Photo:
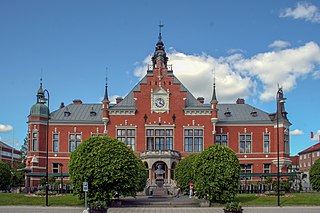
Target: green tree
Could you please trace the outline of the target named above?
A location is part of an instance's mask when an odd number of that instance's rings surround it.
[[[24,143],[21,147],[20,152],[21,150],[21,156],[22,164],[24,164],[25,165],[27,157],[29,150],[28,136],[27,135],[24,139]]]
[[[320,159],[317,159],[311,167],[310,171],[309,175],[310,173],[310,182],[312,186],[312,189],[316,191],[320,191]]]
[[[78,195],[80,199],[84,199],[84,193],[82,190],[82,182],[89,182],[89,187],[88,198],[89,202],[100,201],[105,201],[110,205],[111,200],[118,196],[135,196],[137,192],[144,188],[147,177],[147,173],[144,165],[140,159],[134,155],[133,151],[126,145],[122,142],[110,137],[98,136],[100,137],[92,137],[81,143],[75,151],[71,154],[69,166],[69,171],[73,186],[74,193]]]
[[[177,182],[177,183],[182,191],[189,191],[189,186],[190,182],[194,182],[194,174],[195,176],[194,169],[194,165],[193,167],[196,157],[199,155],[197,154],[192,154],[187,157],[183,159],[178,163],[176,168],[175,171],[175,178]]]
[[[195,167],[195,189],[200,198],[207,198],[211,202],[217,202],[222,203],[227,202],[233,200],[237,192],[239,186],[240,170],[240,166],[239,161],[235,153],[229,148],[225,146],[218,145],[214,145],[209,147],[204,151],[197,157],[194,165]]]
[[[7,190],[9,187],[11,183],[12,177],[11,170],[10,166],[6,163],[2,161],[0,161],[0,190]]]

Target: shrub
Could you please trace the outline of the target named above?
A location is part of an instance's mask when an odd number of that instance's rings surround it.
[[[310,172],[310,182],[312,186],[312,189],[316,191],[320,191],[320,159],[317,159],[311,167]]]
[[[189,191],[189,186],[190,182],[194,182],[194,163],[197,156],[197,154],[192,154],[187,157],[183,159],[178,163],[176,168],[175,171],[175,178],[177,182],[178,185],[182,191]]]
[[[80,199],[84,199],[84,193],[82,190],[83,182],[88,182],[89,186],[88,197],[88,202],[101,201],[106,201],[109,205],[115,196],[135,196],[138,191],[144,188],[147,176],[147,172],[143,164],[139,158],[135,156],[132,150],[122,142],[110,137],[98,136],[100,137],[92,137],[81,143],[75,151],[71,154],[69,167],[69,171],[73,186],[74,193],[78,195]]]
[[[195,171],[195,188],[200,198],[206,198],[212,202],[216,201],[222,203],[227,202],[233,200],[236,194],[239,187],[240,170],[240,166],[239,161],[236,155],[230,148],[223,146],[217,145],[213,145],[208,148],[204,151],[197,157],[194,165]]]

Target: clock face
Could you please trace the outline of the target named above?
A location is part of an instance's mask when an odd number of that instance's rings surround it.
[[[156,107],[161,108],[165,105],[165,103],[164,99],[160,98],[157,98],[155,101],[155,103]]]

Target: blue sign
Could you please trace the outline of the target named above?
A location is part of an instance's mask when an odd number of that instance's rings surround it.
[[[83,182],[83,191],[86,192],[88,191],[88,182]]]

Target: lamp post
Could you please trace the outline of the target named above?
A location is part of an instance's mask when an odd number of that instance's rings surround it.
[[[277,108],[276,113],[277,131],[277,189],[278,205],[280,208],[280,139],[279,122],[279,116],[280,112],[279,111],[279,107],[280,103],[284,103],[285,101],[281,94],[282,94],[282,88],[278,88],[277,94],[276,96],[276,100]]]
[[[63,164],[61,163],[59,163],[60,168],[60,172],[61,184],[61,194],[63,194],[63,177],[62,172]]]
[[[48,117],[47,120],[46,137],[46,205],[48,208],[48,187],[49,189],[48,180],[48,147],[49,127],[50,112],[49,105],[50,107],[49,103],[50,97],[49,92],[46,88],[43,92],[47,94],[47,98],[46,99],[44,95],[43,99],[41,100],[44,104],[47,100],[47,113]]]

